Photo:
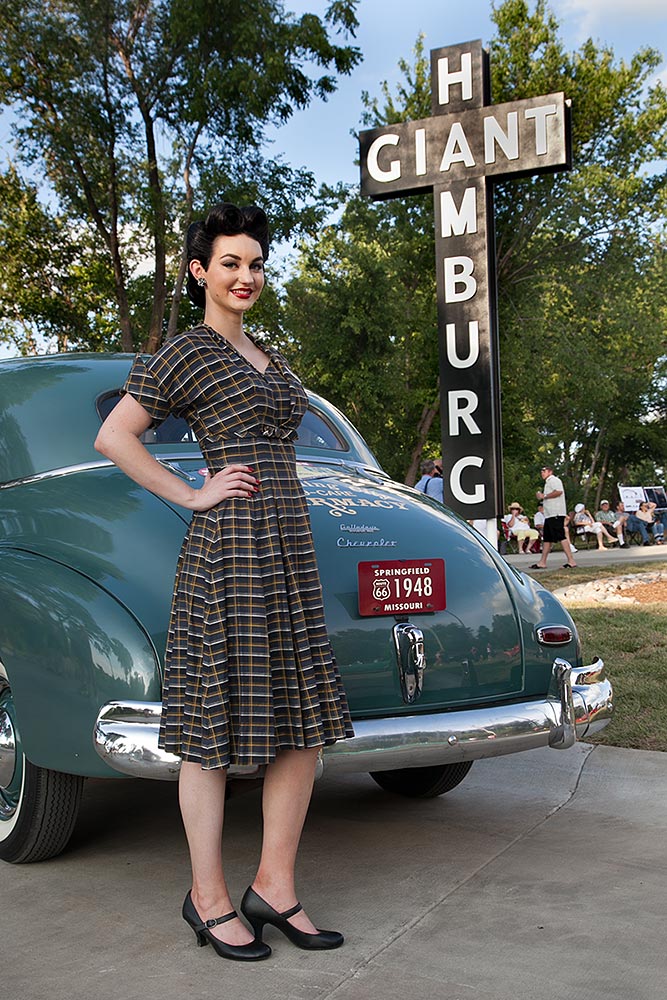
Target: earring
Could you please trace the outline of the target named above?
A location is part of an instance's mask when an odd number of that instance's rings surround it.
[[[202,288],[207,287],[207,283],[205,277],[201,277],[197,279],[197,283],[200,288]]]

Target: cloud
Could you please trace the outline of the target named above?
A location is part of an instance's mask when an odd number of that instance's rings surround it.
[[[636,21],[639,17],[665,21],[665,0],[552,0],[552,6],[556,9],[561,8],[566,14],[580,15],[591,24],[598,24],[607,22],[611,19],[619,19],[630,18]]]

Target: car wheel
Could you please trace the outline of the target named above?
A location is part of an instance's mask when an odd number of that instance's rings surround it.
[[[419,798],[429,798],[438,796],[449,791],[458,785],[466,776],[472,766],[473,761],[465,761],[452,764],[371,772],[371,776],[384,790],[408,797]]]
[[[71,836],[79,809],[84,779],[80,776],[66,774],[35,766],[28,761],[23,753],[11,689],[5,669],[0,662],[0,859],[15,863],[25,863],[45,860],[59,854],[65,847]]]

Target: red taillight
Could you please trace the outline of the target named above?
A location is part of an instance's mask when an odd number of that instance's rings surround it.
[[[550,645],[562,645],[571,642],[573,638],[573,632],[569,627],[561,625],[549,625],[537,628],[536,631],[537,638],[540,643]]]

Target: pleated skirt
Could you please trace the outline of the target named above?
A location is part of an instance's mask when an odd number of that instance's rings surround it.
[[[174,587],[166,654],[160,746],[187,761],[199,762],[204,769],[270,763],[281,750],[323,746],[354,735],[345,693],[327,633],[307,503],[296,473],[295,449],[291,443],[261,438],[240,439],[218,443],[204,452],[211,474],[230,463],[248,464],[260,481],[259,492],[249,498],[229,498],[211,510],[194,514],[180,553]]]

